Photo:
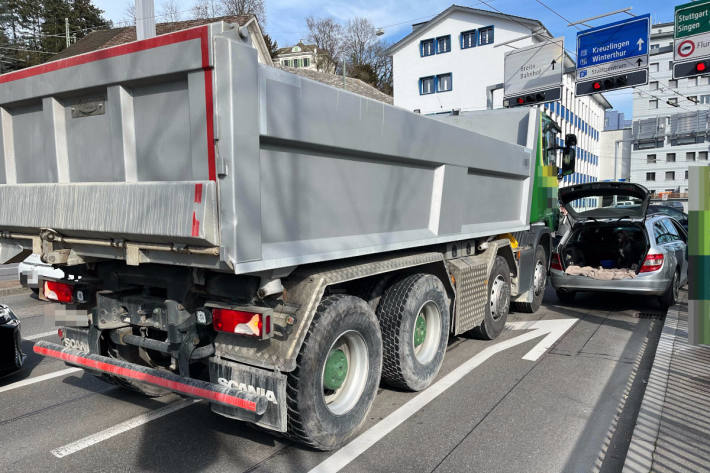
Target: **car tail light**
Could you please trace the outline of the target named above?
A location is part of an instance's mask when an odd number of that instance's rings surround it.
[[[219,331],[263,338],[268,337],[271,333],[271,319],[270,315],[236,310],[216,308],[212,310],[213,325],[214,329]]]
[[[660,270],[663,264],[664,258],[663,254],[648,254],[645,259],[640,269],[640,273],[648,272],[652,272]]]
[[[552,257],[551,261],[550,268],[556,270],[563,271],[563,268],[561,262],[560,257],[558,253],[554,252],[553,254],[552,252]]]
[[[73,298],[73,289],[72,285],[51,281],[44,281],[44,296],[46,299],[62,303],[71,303]]]

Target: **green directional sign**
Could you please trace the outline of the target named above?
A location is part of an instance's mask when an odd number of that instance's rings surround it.
[[[675,25],[674,38],[677,39],[704,33],[710,32],[710,1],[698,1],[675,6]]]

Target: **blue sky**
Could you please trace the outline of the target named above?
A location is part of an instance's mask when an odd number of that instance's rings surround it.
[[[406,2],[393,0],[362,0],[357,2],[340,0],[299,0],[265,0],[266,14],[265,30],[281,45],[292,44],[307,37],[305,18],[311,15],[318,17],[331,16],[342,22],[357,16],[369,18],[376,26],[385,28],[384,40],[394,42],[410,32],[412,23],[427,20],[451,5],[452,1],[430,0],[410,0]],[[572,1],[568,0],[541,0],[564,18],[578,20],[630,6],[635,15],[650,13],[653,23],[673,21],[673,5],[682,1],[652,0],[619,2],[619,0]],[[567,27],[567,22],[534,0],[483,0],[502,12],[541,20],[555,36],[564,36],[567,49],[574,50],[576,27]],[[106,17],[117,23],[126,20],[127,0],[94,0],[94,4],[105,11]],[[631,118],[632,99],[630,90],[605,93],[612,105]],[[193,0],[176,0],[183,17],[188,17]],[[456,4],[485,9],[492,9],[480,1],[460,1]],[[627,15],[616,15],[608,18],[594,21],[590,25],[595,26],[623,18]],[[163,0],[155,0],[156,14],[160,14]]]

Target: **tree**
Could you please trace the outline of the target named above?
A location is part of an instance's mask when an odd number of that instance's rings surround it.
[[[342,49],[343,39],[343,27],[332,18],[323,18],[317,19],[311,16],[306,19],[307,27],[309,31],[309,41],[315,44],[318,50],[316,65],[318,70],[331,72],[336,70],[339,62]]]
[[[266,25],[266,18],[263,0],[220,0],[222,10],[224,15],[254,15],[257,19],[261,26]]]
[[[130,0],[128,3],[124,12],[124,17],[122,22],[121,22],[124,26],[128,26],[135,25],[136,21],[136,15],[135,2],[134,0]]]
[[[377,42],[376,29],[368,19],[364,18],[355,18],[348,21],[343,41],[343,46],[344,52],[347,58],[353,66],[357,66],[371,63],[373,58],[373,47]]]
[[[192,8],[192,17],[199,19],[205,19],[218,17],[223,15],[221,4],[213,0],[196,0]]]
[[[277,42],[273,40],[272,39],[268,34],[264,34],[263,37],[268,50],[272,59],[274,59],[276,56],[279,48]]]
[[[164,0],[161,4],[161,8],[159,16],[161,22],[177,22],[181,20],[180,15],[178,4],[176,0]]]

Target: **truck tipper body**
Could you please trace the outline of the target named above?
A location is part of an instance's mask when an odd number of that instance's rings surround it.
[[[542,300],[557,217],[557,125],[536,109],[495,110],[429,118],[258,63],[256,53],[237,26],[219,22],[0,75],[0,263],[19,261],[31,252],[64,272],[64,279],[40,281],[40,297],[74,309],[71,326],[61,328],[62,345],[38,341],[34,351],[86,368],[108,380],[153,396],[171,391],[209,400],[214,412],[277,431],[317,448],[333,449],[349,439],[365,419],[380,382],[408,390],[424,390],[439,372],[449,336],[470,332],[487,339],[499,335],[511,307],[534,312]],[[574,169],[573,138],[568,136],[564,172]]]

